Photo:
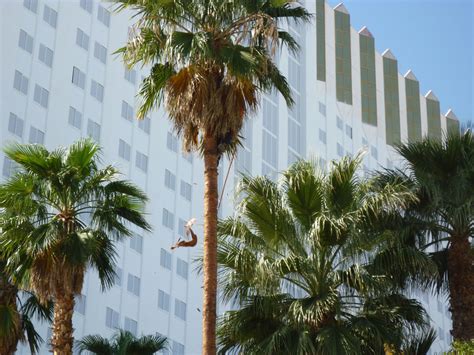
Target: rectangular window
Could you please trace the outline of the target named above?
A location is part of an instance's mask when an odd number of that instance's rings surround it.
[[[170,295],[167,293],[161,290],[159,290],[158,293],[158,308],[163,310],[169,312],[170,308]]]
[[[141,254],[143,250],[143,237],[139,235],[134,235],[130,240],[130,248]]]
[[[298,91],[300,90],[301,74],[301,69],[299,63],[292,58],[293,57],[288,57],[288,81],[294,90]]]
[[[187,222],[188,221],[182,220],[184,219],[179,218],[178,225],[178,235],[182,237],[185,237],[185,228],[184,228]]]
[[[344,155],[344,151],[343,146],[339,143],[337,143],[337,152],[338,156],[343,157]]]
[[[70,105],[69,112],[68,121],[70,125],[76,128],[81,129],[82,125],[82,113],[78,111],[78,110],[71,106]]]
[[[8,128],[9,132],[21,138],[23,135],[23,133],[24,121],[14,114],[10,112]]]
[[[147,172],[148,164],[148,157],[144,154],[138,151],[136,153],[136,167],[143,171],[143,172]]]
[[[76,44],[82,48],[86,50],[88,50],[89,46],[89,37],[85,32],[78,28],[77,27],[76,38]]]
[[[105,26],[109,27],[110,23],[110,12],[103,7],[104,6],[99,5],[98,8],[98,13],[97,17],[100,22],[102,22]]]
[[[441,131],[440,106],[440,104],[438,101],[426,98],[426,103],[427,116],[428,126],[428,137],[432,139],[441,140],[442,136]]]
[[[186,320],[186,303],[180,300],[176,299],[175,300],[175,316],[183,320]]]
[[[183,344],[179,343],[180,342],[173,341],[172,350],[172,354],[175,355],[185,355],[185,348]]]
[[[328,143],[327,142],[327,137],[326,132],[321,129],[319,129],[319,140],[324,144]]]
[[[360,54],[361,87],[361,98],[362,122],[375,126],[377,126],[377,112],[376,89],[375,51],[374,39],[362,33],[359,34]]]
[[[82,295],[77,295],[75,296],[75,300],[74,311],[80,314],[85,315],[86,309],[86,301],[87,297],[86,296],[81,294]]]
[[[376,147],[375,146],[371,146],[371,155],[376,161],[378,158],[378,151]]]
[[[384,87],[385,110],[386,130],[386,143],[393,146],[394,145],[400,143],[401,137],[399,102],[398,68],[398,65],[396,60],[385,57],[383,59]]]
[[[145,117],[145,118],[138,120],[138,127],[146,133],[149,134],[150,132],[151,121],[149,117]]]
[[[56,11],[50,7],[46,5],[44,6],[43,19],[43,20],[51,26],[51,27],[56,28],[57,24],[57,15],[58,15]]]
[[[97,82],[93,80],[91,80],[91,89],[90,93],[92,97],[96,98],[99,102],[103,102],[104,88],[102,85]]]
[[[92,13],[92,10],[93,0],[80,0],[80,7],[87,11],[87,12]]]
[[[187,162],[192,164],[193,160],[193,156],[192,152],[184,152],[183,150],[182,155],[182,156]]]
[[[125,160],[130,161],[131,153],[131,146],[123,140],[121,139],[119,139],[119,157],[123,158]]]
[[[49,91],[37,84],[35,85],[34,96],[34,101],[36,102],[43,107],[46,108],[48,107],[49,97]]]
[[[161,248],[160,253],[160,265],[165,268],[171,270],[172,259],[171,258],[171,254],[165,250],[166,249]]]
[[[167,169],[165,169],[165,186],[170,189],[175,190],[176,186],[176,176],[173,174]]]
[[[106,310],[106,327],[114,329],[119,328],[119,317],[120,319],[119,313],[111,308],[107,307]]]
[[[351,46],[350,23],[350,15],[339,11],[335,11],[335,28],[336,76],[336,96],[338,101],[352,105],[352,85]]]
[[[326,47],[325,38],[325,0],[316,0],[316,32],[317,54],[317,80],[322,81],[326,81],[326,55],[325,51]]]
[[[15,70],[14,80],[13,87],[17,90],[26,95],[27,95],[28,91],[28,89],[29,79],[20,72],[17,70]]]
[[[127,290],[133,294],[137,296],[141,295],[140,294],[140,278],[134,275],[130,274],[128,274]]]
[[[177,152],[178,142],[177,138],[170,132],[167,132],[167,148],[172,151],[175,152]]]
[[[88,119],[87,131],[87,135],[91,138],[98,142],[100,141],[100,134],[101,128],[100,124],[97,123],[90,119]]]
[[[42,62],[47,66],[51,68],[52,67],[53,57],[53,51],[49,48],[42,44],[40,44],[39,51],[38,59]]]
[[[34,144],[44,144],[44,132],[32,126],[30,127],[29,142],[29,143]]]
[[[37,13],[38,1],[39,0],[24,0],[23,3],[24,7],[26,7],[26,8],[34,13]]]
[[[125,101],[123,99],[122,101],[121,116],[127,120],[132,121],[134,116],[133,107]]]
[[[122,285],[123,271],[120,267],[116,267],[115,270],[114,284],[117,286],[121,287]]]
[[[129,332],[136,336],[138,331],[138,325],[137,321],[127,317],[125,317],[124,320],[124,330]]]
[[[33,48],[33,37],[31,36],[25,31],[21,29],[20,28],[19,39],[19,44],[18,42],[19,47],[23,49],[29,53],[32,54]]]
[[[186,200],[191,201],[192,192],[192,188],[191,184],[188,183],[182,180],[181,179],[180,192],[181,196],[185,198]]]
[[[346,125],[346,134],[351,140],[353,135],[353,130],[351,126],[350,125]]]
[[[290,119],[289,121],[288,119],[288,143],[289,147],[293,149],[298,155],[301,151],[301,126],[297,123],[294,121]]]
[[[176,269],[177,274],[185,279],[188,279],[188,263],[185,261],[179,258],[177,258],[177,262]]]
[[[278,162],[277,163],[278,157],[277,158],[278,150],[278,142],[276,138],[265,130],[262,130],[262,149],[263,155],[262,157],[265,162],[269,164],[274,168],[277,168]]]
[[[268,99],[264,98],[263,101],[263,108],[262,112],[263,118],[263,127],[267,129],[267,130],[275,135],[278,135],[278,107]]]
[[[446,118],[447,135],[455,134],[459,134],[460,130],[459,120],[458,122],[458,120],[447,117]]]
[[[344,124],[343,125],[343,121],[338,115],[337,117],[337,128],[341,130],[343,130]]]
[[[319,102],[319,111],[325,118],[326,116],[326,105],[321,102]]]
[[[85,82],[86,78],[85,73],[76,67],[73,67],[72,76],[72,83],[78,87],[82,89],[86,88],[85,87]]]
[[[129,70],[126,68],[125,67],[124,74],[124,78],[131,83],[135,85],[136,83],[136,70],[133,69]]]
[[[99,43],[97,42],[95,42],[94,47],[94,57],[104,64],[106,63],[107,55],[107,48]]]
[[[15,165],[14,161],[9,158],[5,156],[4,159],[3,164],[2,175],[8,178],[9,177],[14,173],[15,169]]]
[[[174,229],[174,214],[165,208],[163,208],[162,220],[162,224],[166,227],[172,229]]]

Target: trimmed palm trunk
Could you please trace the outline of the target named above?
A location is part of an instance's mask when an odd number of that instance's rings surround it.
[[[73,330],[72,320],[75,302],[73,294],[68,292],[60,292],[55,299],[54,316],[52,328],[53,329],[51,343],[54,355],[72,355],[73,343]]]
[[[0,334],[0,354],[5,355],[11,355],[15,353],[21,334],[21,320],[17,308],[16,300],[18,291],[16,287],[10,283],[8,279],[5,275],[0,273],[0,307],[6,309],[15,310],[12,314],[12,327],[8,334]]]
[[[204,283],[203,310],[203,335],[202,354],[207,355],[212,355],[216,354],[216,310],[217,288],[217,221],[218,199],[218,160],[219,156],[217,146],[218,146],[216,138],[209,134],[204,137],[204,178],[205,182],[204,199],[204,255],[203,259]]]
[[[450,294],[450,302],[453,325],[452,335],[455,340],[467,341],[474,339],[474,256],[472,252],[468,237],[461,237],[453,236],[451,239],[451,245],[448,252],[448,270]]]

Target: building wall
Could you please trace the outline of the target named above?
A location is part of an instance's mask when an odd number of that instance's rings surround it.
[[[118,266],[122,275],[121,282],[105,293],[101,292],[96,272],[89,272],[85,280],[82,299],[74,316],[75,338],[94,333],[110,336],[117,313],[119,327],[128,327],[140,334],[161,333],[171,338],[174,353],[199,354],[201,345],[201,330],[202,278],[195,273],[192,260],[198,256],[201,244],[194,249],[179,249],[170,254],[169,248],[182,232],[183,221],[195,216],[198,220],[196,231],[202,237],[203,205],[203,166],[199,157],[183,155],[179,143],[173,135],[163,109],[150,113],[150,131],[131,118],[137,106],[136,95],[142,76],[147,75],[146,69],[127,74],[119,58],[110,54],[127,40],[130,13],[112,14],[108,26],[106,16],[99,6],[107,8],[111,5],[93,0],[3,0],[0,5],[1,66],[0,132],[2,144],[14,141],[41,143],[42,132],[45,145],[51,149],[89,135],[95,136],[103,147],[104,161],[114,164],[129,178],[146,191],[151,199],[146,211],[154,230],[150,233],[135,232],[144,239],[140,253],[138,239],[118,244]],[[360,33],[350,27],[352,104],[336,101],[335,10],[325,3],[324,9],[325,43],[324,61],[319,56],[319,63],[325,63],[325,75],[317,77],[316,25],[290,26],[289,31],[299,39],[303,51],[296,55],[289,55],[284,48],[277,59],[279,67],[287,76],[298,104],[290,111],[280,95],[266,94],[260,111],[248,120],[244,130],[245,141],[230,169],[230,175],[224,191],[220,216],[233,214],[234,198],[233,187],[238,181],[239,171],[254,174],[267,174],[273,178],[297,158],[316,157],[326,167],[332,160],[365,149],[364,172],[398,164],[399,160],[391,147],[386,145],[386,136],[383,59],[381,54],[375,52],[377,116],[376,125],[362,123],[360,58]],[[448,331],[451,327],[446,301],[420,295],[436,326],[444,336],[436,345],[435,351],[448,348]],[[398,74],[401,141],[408,141],[404,76]],[[420,94],[421,127],[423,135],[428,134],[426,98]],[[56,27],[44,20],[45,5],[57,12]],[[78,27],[89,37],[87,50],[77,45]],[[103,97],[101,101],[91,95],[93,80],[103,86]],[[11,165],[1,152],[0,157],[3,179],[9,175]],[[41,44],[53,51],[51,66],[45,65],[45,49],[41,49],[43,62],[39,60]],[[221,188],[231,161],[223,158],[219,180]],[[191,185],[191,199],[181,195],[181,182]],[[187,261],[188,271],[187,278],[180,276],[176,269]],[[25,88],[16,71],[28,78],[26,95],[21,92]],[[96,52],[96,42],[106,48],[105,64],[99,48]],[[32,42],[22,37],[20,49],[20,29],[30,34]],[[314,1],[308,1],[306,5],[313,14],[317,8]],[[46,106],[44,91],[34,89],[38,84],[49,92]],[[185,320],[180,318],[182,307],[182,301],[186,304]],[[72,83],[74,66],[82,72],[73,76],[79,87]],[[44,326],[39,333],[47,339],[49,332]],[[446,129],[445,117],[440,114],[441,128]],[[46,10],[48,20],[53,23],[50,10]],[[79,34],[81,44],[87,42]],[[48,352],[44,346],[41,354]],[[20,354],[29,353],[23,349]]]

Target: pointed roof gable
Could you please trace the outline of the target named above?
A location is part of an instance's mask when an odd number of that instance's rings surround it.
[[[406,74],[405,73],[404,77],[410,80],[418,81],[412,70],[410,70],[412,69],[408,70]]]
[[[340,3],[334,7],[334,10],[340,12],[341,12],[345,14],[349,14],[349,13],[346,7],[345,7],[343,3]]]
[[[390,49],[386,49],[382,54],[382,57],[394,60],[396,60],[396,57],[395,57]]]
[[[358,33],[361,35],[368,37],[373,38],[373,36],[371,32],[370,32],[366,26],[365,26],[363,27],[362,27],[360,31]]]
[[[431,100],[435,101],[439,101],[437,97],[432,90],[429,90],[425,96],[425,98]]]
[[[445,115],[446,117],[451,119],[458,120],[457,116],[455,114],[451,108],[449,108]]]

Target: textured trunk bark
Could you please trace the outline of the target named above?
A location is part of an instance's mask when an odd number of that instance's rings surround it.
[[[218,196],[218,159],[217,140],[208,134],[204,138],[204,164],[205,168],[204,177],[205,181],[204,200],[204,211],[205,215],[204,220],[204,265],[203,269],[204,273],[203,321],[203,334],[202,355],[212,355],[216,354],[216,310],[217,288],[217,218]]]
[[[51,344],[54,355],[72,355],[73,343],[73,330],[72,320],[75,300],[73,293],[64,293],[56,296],[54,308],[54,316],[52,328],[52,333]]]
[[[448,271],[450,295],[450,302],[453,325],[452,335],[455,340],[470,340],[474,339],[474,257],[468,237],[461,238],[454,236],[451,239],[451,245],[448,252]]]
[[[17,307],[16,301],[18,290],[15,286],[10,283],[8,279],[4,274],[0,273],[0,308],[11,311],[11,326],[7,332],[0,332],[0,354],[10,355],[14,354],[21,336],[21,319]]]

